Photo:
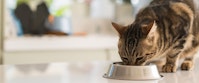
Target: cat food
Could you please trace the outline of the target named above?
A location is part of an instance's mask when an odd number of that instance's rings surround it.
[[[160,75],[156,66],[157,65],[152,64],[145,66],[134,66],[122,65],[121,62],[117,62],[112,64],[111,64],[109,68],[107,73],[103,76],[106,78],[112,79],[123,80],[158,80],[162,78],[163,76]]]

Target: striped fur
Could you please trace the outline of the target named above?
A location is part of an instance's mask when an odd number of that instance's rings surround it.
[[[165,72],[175,72],[178,66],[177,62],[180,58],[184,59],[184,61],[181,66],[182,71],[183,70],[189,70],[193,68],[193,60],[194,56],[193,56],[197,51],[199,47],[199,33],[198,35],[199,29],[199,23],[198,25],[199,16],[195,9],[194,4],[192,0],[153,0],[150,4],[150,5],[140,11],[137,15],[135,21],[131,24],[127,26],[122,26],[115,23],[112,23],[112,24],[118,32],[120,37],[119,40],[118,49],[119,47],[119,53],[122,60],[126,65],[144,65],[150,62],[161,60],[165,61],[165,63],[162,67],[162,71]]]

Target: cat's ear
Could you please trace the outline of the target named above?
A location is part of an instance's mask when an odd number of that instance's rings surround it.
[[[112,25],[120,35],[124,33],[125,29],[125,27],[113,22],[112,21]]]
[[[147,37],[152,35],[156,30],[157,29],[157,25],[155,21],[152,22],[147,25],[144,25],[141,27],[142,31]]]

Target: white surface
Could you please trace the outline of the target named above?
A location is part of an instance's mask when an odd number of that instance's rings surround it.
[[[27,64],[44,63],[58,62],[69,61],[73,61],[71,62],[78,61],[93,61],[98,60],[103,61],[107,60],[112,61],[121,61],[120,56],[119,58],[118,50],[114,49],[115,50],[107,49],[83,49],[79,50],[66,50],[44,51],[24,51],[8,52],[4,52],[4,64]]]
[[[90,35],[86,36],[75,36],[57,37],[52,36],[36,37],[26,37],[14,38],[6,39],[4,43],[4,50],[5,52],[22,51],[38,51],[55,50],[68,50],[89,49],[117,49],[117,44],[118,38],[113,36],[105,36],[93,35]]]
[[[161,80],[141,81],[132,81],[118,80],[114,80],[106,79],[102,77],[105,72],[106,72],[110,62],[101,62],[94,61],[96,62],[85,62],[65,63],[60,63],[42,64],[22,65],[8,65],[0,66],[0,83],[199,83],[199,64],[195,64],[196,68],[192,71],[183,71],[179,70],[175,73],[160,73],[165,77]],[[196,63],[198,63],[199,61],[198,59]]]
[[[108,55],[109,56],[106,51],[107,50],[62,50],[60,51],[35,51],[19,52],[8,52],[4,53],[4,64],[24,64],[24,63],[28,64],[43,63],[60,62],[64,62],[68,61],[72,62],[77,61],[92,61],[97,60],[101,61],[109,60],[111,59],[108,59]]]

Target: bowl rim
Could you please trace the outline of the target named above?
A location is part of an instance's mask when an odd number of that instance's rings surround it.
[[[116,80],[124,80],[137,81],[146,81],[157,80],[161,80],[165,77],[162,75],[160,75],[160,78],[148,79],[128,79],[116,78],[110,77],[105,73],[103,76],[104,78]]]
[[[123,67],[146,67],[157,66],[155,64],[143,65],[137,66],[139,65],[127,65],[117,64],[119,63],[123,63],[121,62],[113,62],[111,65]]]

